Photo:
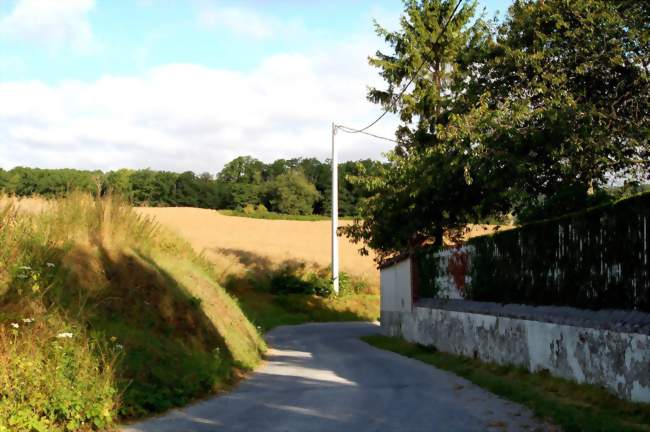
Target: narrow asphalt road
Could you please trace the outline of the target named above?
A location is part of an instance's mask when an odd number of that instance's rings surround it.
[[[266,363],[232,392],[144,422],[124,427],[122,432],[196,432],[219,431],[272,432],[315,431],[350,432],[373,431],[530,431],[548,430],[527,409],[499,398],[454,375],[402,356],[374,348],[361,341],[359,337],[379,332],[378,326],[368,323],[330,323],[280,327],[266,335],[270,348]]]

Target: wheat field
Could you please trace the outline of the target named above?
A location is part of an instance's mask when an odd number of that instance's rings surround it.
[[[162,225],[178,233],[189,241],[199,251],[203,251],[222,271],[230,273],[243,270],[247,264],[263,262],[278,265],[288,261],[296,261],[323,267],[330,265],[331,257],[331,221],[320,221],[269,220],[223,215],[214,210],[181,207],[151,208],[136,208],[140,214],[154,218]],[[372,252],[369,256],[361,256],[358,252],[359,247],[345,238],[339,238],[341,270],[364,278],[373,286],[378,286],[379,276]],[[351,223],[342,220],[340,224]]]

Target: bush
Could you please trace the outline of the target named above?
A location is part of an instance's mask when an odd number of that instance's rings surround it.
[[[252,204],[247,204],[241,211],[245,216],[252,217],[263,217],[269,213],[268,209],[263,204],[259,204],[256,206]]]
[[[305,271],[303,266],[296,266],[286,265],[271,274],[269,286],[272,294],[297,294],[316,295],[322,297],[329,297],[334,294],[331,276],[331,270],[328,268],[315,271]],[[344,272],[339,272],[339,295],[343,296],[356,294],[367,293],[369,289],[367,282],[360,278],[352,276]]]

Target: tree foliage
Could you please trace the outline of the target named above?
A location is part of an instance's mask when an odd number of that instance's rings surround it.
[[[107,172],[64,169],[45,169],[17,167],[7,171],[0,169],[0,192],[20,196],[40,195],[47,197],[63,196],[74,189],[101,195],[109,193],[119,194],[137,205],[164,206],[187,206],[207,208],[240,210],[249,207],[255,208],[262,206],[277,212],[292,214],[330,214],[331,174],[329,161],[322,162],[315,158],[280,160],[267,164],[248,156],[236,158],[229,163],[215,176],[209,173],[196,174],[192,172],[179,173],[146,169],[135,170],[123,169]],[[382,165],[381,161],[363,160],[358,162],[345,162],[340,164],[340,216],[357,215],[359,203],[367,196],[366,191],[347,179],[359,172],[358,165],[370,173],[376,173]]]
[[[614,177],[632,182],[646,180],[650,171],[650,110],[649,49],[650,7],[644,2],[592,0],[516,0],[501,24],[474,17],[476,3],[464,3],[450,22],[456,0],[405,0],[400,29],[391,33],[377,25],[377,32],[392,48],[391,54],[379,53],[370,59],[388,85],[386,90],[370,89],[368,99],[398,113],[402,123],[395,134],[399,141],[383,174],[356,179],[372,197],[365,201],[359,220],[342,231],[352,239],[378,250],[381,261],[425,243],[442,243],[442,232],[459,235],[464,225],[492,215],[514,214],[522,220],[547,217],[595,204],[607,198],[604,189]],[[438,38],[446,22],[450,21],[445,33]],[[408,91],[400,91],[412,80]]]
[[[320,195],[313,183],[308,180],[302,171],[296,170],[292,170],[278,175],[269,186],[268,195],[268,200],[271,206],[271,210],[282,213],[289,214],[298,214],[303,215],[312,214],[314,205]]]

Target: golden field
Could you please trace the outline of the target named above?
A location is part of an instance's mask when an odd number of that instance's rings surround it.
[[[140,214],[154,218],[162,225],[173,230],[188,240],[198,252],[203,251],[224,273],[236,273],[252,265],[279,265],[285,262],[303,262],[321,267],[329,266],[331,258],[331,221],[320,221],[267,220],[233,216],[225,216],[214,210],[179,207],[167,208],[136,208]],[[364,278],[373,286],[379,286],[379,273],[373,260],[374,255],[362,256],[358,253],[358,247],[345,238],[339,238],[341,270]],[[351,223],[342,220],[340,224]]]

